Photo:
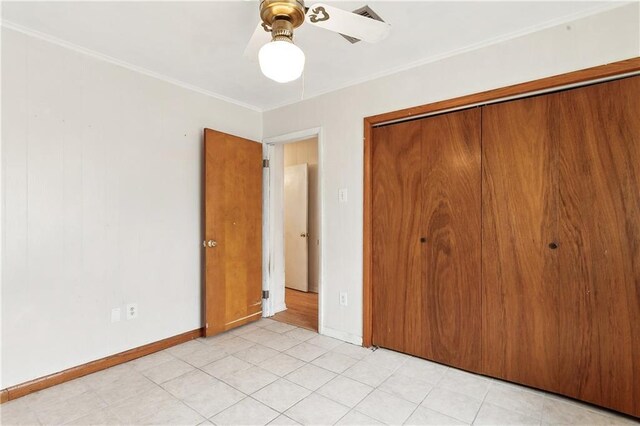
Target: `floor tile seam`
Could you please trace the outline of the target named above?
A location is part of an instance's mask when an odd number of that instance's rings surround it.
[[[280,415],[284,415],[284,412],[282,412],[258,400],[252,396],[254,394],[248,395],[245,394],[245,397],[233,404],[208,418],[206,419],[213,422],[212,419],[216,416],[230,409],[239,404],[248,398],[274,411]],[[278,417],[276,415],[276,417],[274,419]]]
[[[245,392],[243,392],[224,381],[220,378],[214,376],[201,368],[203,368],[218,361],[214,361],[202,367],[194,367],[194,370],[198,370],[217,381],[226,385],[242,393],[243,395],[248,396]],[[168,393],[174,398],[183,401],[183,399],[179,398],[174,395],[160,384],[155,384]],[[163,384],[173,380],[177,379],[186,375],[193,372],[192,370],[174,378],[163,382]],[[188,398],[198,393],[196,392],[190,393],[186,396]]]
[[[194,412],[204,419],[204,420],[208,420],[206,416],[201,413],[194,408],[190,406],[182,400],[177,398],[174,398],[181,404],[186,408]],[[156,412],[155,412],[142,417],[141,418],[137,420],[141,425],[145,419],[149,418],[154,415],[158,413]],[[201,422],[195,424],[199,424],[203,422],[199,421]]]
[[[420,405],[413,402],[407,400],[398,395],[393,394],[389,392],[379,388],[384,382],[379,385],[380,386],[375,387],[372,390],[367,396],[368,396],[376,390],[380,392],[384,393],[387,395],[395,397],[403,401],[411,404],[416,406],[402,424],[404,424],[411,416]],[[369,417],[372,417],[362,412],[358,410],[356,410],[356,411]],[[365,397],[357,404],[359,405],[366,397]],[[356,409],[357,405],[353,408]],[[375,419],[376,420],[380,421],[381,420]]]
[[[345,415],[349,413],[348,412],[352,410],[353,409],[339,402],[332,399],[319,394],[315,391],[311,391],[311,393],[306,397],[297,402],[286,410],[282,414],[286,415],[285,413],[300,404],[305,400],[315,394],[317,396],[328,399],[328,400],[337,404],[347,409],[347,413],[345,413]],[[298,420],[294,419],[290,416],[286,416],[290,418],[291,418],[295,421],[298,422]],[[332,424],[336,424],[339,420],[335,420],[337,421]],[[344,417],[343,415],[340,419]]]
[[[488,394],[488,389],[484,394],[482,401],[477,410],[473,420],[473,421],[469,424],[474,425],[475,421],[476,421],[477,417],[486,401],[486,397]]]
[[[339,377],[341,377],[346,378],[346,379],[355,381],[358,383],[372,388],[372,389],[368,391],[366,395],[357,402],[354,407],[349,408],[354,411],[358,404],[359,404],[366,399],[369,395],[375,391],[379,387],[374,387],[350,378],[346,376],[339,375],[334,378],[319,388],[318,387],[318,391],[320,389],[327,384]],[[342,403],[330,397],[326,396],[328,398],[343,405]],[[324,396],[324,395],[319,394],[319,395]],[[360,413],[363,414],[365,413]]]
[[[486,401],[486,396],[488,396],[492,389],[496,388],[500,386],[504,386],[504,383],[511,383],[509,382],[504,382],[498,379],[491,378],[491,384],[486,394],[485,398],[485,402],[496,406],[500,408],[514,412],[527,417],[534,418],[542,422],[543,413],[544,409],[544,395],[540,395],[543,399],[543,403],[540,409],[537,414],[532,416],[530,413],[525,413],[522,411],[514,410],[492,402]],[[535,393],[528,391],[524,389],[520,389],[516,387],[512,388],[517,392],[522,392],[526,394],[536,395]]]

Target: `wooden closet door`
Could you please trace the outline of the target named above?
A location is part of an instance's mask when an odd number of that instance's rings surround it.
[[[408,353],[418,353],[425,336],[425,295],[421,280],[420,223],[421,191],[421,124],[418,120],[375,128],[373,132],[372,169],[372,243],[373,265],[372,269],[373,317],[373,344]]]
[[[422,119],[422,236],[425,240],[422,245],[422,276],[424,304],[424,340],[421,351],[416,355],[472,371],[480,371],[481,357],[481,219],[481,123],[480,108],[466,110]]]
[[[560,224],[557,253],[560,264],[559,290],[571,303],[572,317],[561,316],[559,327],[570,327],[581,336],[577,340],[556,342],[561,348],[560,368],[575,372],[575,376],[561,386],[572,396],[640,417],[640,76],[571,90],[560,94],[561,102],[560,119],[555,133],[559,146]],[[579,359],[569,356],[570,352],[580,354]]]
[[[558,383],[570,377],[571,371],[560,371],[558,346],[575,344],[574,338],[562,341],[556,324],[570,319],[564,312],[573,310],[573,300],[560,298],[557,253],[548,246],[557,238],[557,140],[553,131],[559,94],[551,94],[482,107],[482,165],[483,169],[482,214],[483,348],[483,370],[488,375],[549,390],[555,390]]]

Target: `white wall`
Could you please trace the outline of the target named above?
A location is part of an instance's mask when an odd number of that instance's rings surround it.
[[[312,127],[322,127],[323,141],[321,157],[323,161],[323,176],[322,197],[324,205],[324,215],[322,225],[322,299],[323,333],[359,343],[362,335],[362,285],[363,117],[451,98],[625,59],[640,56],[640,4],[636,3],[572,22],[569,28],[562,25],[455,56],[285,107],[263,113],[264,138],[272,137]],[[348,188],[348,204],[338,204],[338,188]],[[339,294],[342,290],[348,293],[349,306],[344,307],[339,305]],[[426,40],[421,42],[437,42],[437,40]]]
[[[2,192],[3,208],[2,271],[2,388],[200,327],[201,323],[201,215],[202,131],[205,126],[259,141],[262,132],[261,113],[178,87],[62,47],[2,28]],[[124,307],[127,302],[138,302],[139,318],[110,323],[111,307]]]
[[[308,274],[309,292],[318,293],[319,268],[320,220],[320,214],[319,195],[318,190],[319,186],[318,175],[318,140],[315,136],[314,138],[298,142],[284,144],[284,167],[300,164],[308,164]]]
[[[362,117],[602,64],[640,55],[639,7],[637,3],[574,22],[569,30],[564,25],[463,54],[262,114],[184,89],[7,29],[2,29],[2,361],[0,389],[143,344],[200,327],[201,128],[208,127],[254,139],[322,126],[323,177],[322,260],[324,333],[359,343],[362,333]],[[141,315],[135,320],[110,324],[110,309],[137,301]],[[349,203],[338,204],[338,188],[349,188]],[[348,291],[349,307],[339,306],[338,292]]]

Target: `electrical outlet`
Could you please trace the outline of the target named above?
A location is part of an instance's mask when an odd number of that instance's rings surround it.
[[[121,319],[121,312],[120,308],[113,308],[111,311],[111,321],[112,323],[119,322]]]
[[[348,199],[348,195],[347,188],[342,188],[338,190],[339,202],[342,203],[347,203]]]
[[[126,305],[126,319],[129,320],[137,318],[138,314],[138,307],[137,303],[130,303]]]
[[[345,292],[340,292],[340,305],[345,306],[349,305],[348,304],[347,293]]]

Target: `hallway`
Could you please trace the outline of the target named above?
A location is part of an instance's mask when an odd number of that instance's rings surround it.
[[[285,302],[287,306],[286,310],[278,313],[271,318],[278,321],[315,331],[318,331],[318,294],[311,292],[304,292],[285,288]]]

